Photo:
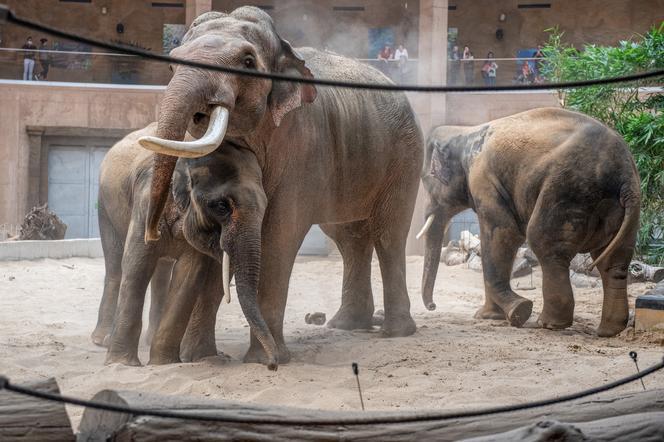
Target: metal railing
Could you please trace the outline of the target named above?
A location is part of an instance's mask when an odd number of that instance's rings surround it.
[[[166,85],[170,79],[171,73],[166,64],[144,60],[137,56],[84,50],[33,50],[10,48],[0,48],[0,79],[22,80],[24,71],[23,60],[27,57],[34,59],[33,80],[60,82],[159,85]],[[539,72],[542,59],[526,58],[494,58],[496,59],[447,60],[447,85],[490,85],[491,82],[484,68],[486,62],[490,61],[497,64],[494,84],[536,83],[543,82]],[[418,71],[420,64],[418,59],[398,60],[365,59],[356,59],[383,72],[397,84],[416,84],[418,79]],[[530,75],[522,75],[524,63],[530,68]]]

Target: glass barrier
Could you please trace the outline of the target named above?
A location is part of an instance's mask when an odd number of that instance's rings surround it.
[[[37,81],[156,85],[166,85],[171,77],[171,73],[166,64],[147,60],[137,56],[94,51],[90,48],[83,48],[79,46],[74,50],[57,48],[53,49],[31,50],[0,47],[0,79],[23,80],[29,73],[25,60],[33,60],[31,81]],[[498,58],[494,59],[447,60],[447,86],[480,86],[545,83],[541,73],[542,65],[546,60],[531,58]],[[419,59],[400,60],[357,59],[383,72],[397,84],[418,84]]]

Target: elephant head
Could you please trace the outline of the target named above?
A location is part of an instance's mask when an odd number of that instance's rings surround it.
[[[172,189],[173,199],[183,219],[183,233],[188,242],[198,250],[214,258],[223,264],[224,297],[230,296],[229,283],[232,268],[235,277],[239,303],[253,333],[261,343],[268,357],[268,369],[276,370],[278,363],[275,342],[259,310],[257,298],[261,258],[261,229],[267,201],[262,185],[262,173],[255,156],[250,150],[233,145],[226,142],[216,151],[200,158],[180,160],[175,170]]]
[[[158,223],[164,208],[177,157],[201,157],[215,150],[226,137],[242,145],[257,144],[246,142],[247,138],[269,140],[270,131],[279,126],[284,116],[304,103],[312,103],[316,97],[316,88],[311,85],[282,82],[205,70],[180,65],[171,67],[173,74],[160,105],[156,136],[143,137],[139,141],[142,146],[155,152],[145,236],[146,242],[159,239]],[[289,43],[278,36],[271,17],[259,8],[241,7],[229,14],[210,12],[199,16],[192,24],[182,41],[182,45],[170,51],[173,57],[211,64],[313,78],[303,60],[293,49]],[[182,142],[187,131],[198,140],[190,142]]]

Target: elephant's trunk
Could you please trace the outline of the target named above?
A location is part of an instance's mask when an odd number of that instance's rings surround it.
[[[181,76],[176,75],[170,82],[165,95],[161,102],[158,120],[158,125],[155,137],[161,139],[179,141],[184,139],[189,122],[194,113],[200,108],[203,102],[202,95],[191,83]],[[155,153],[153,159],[152,177],[149,202],[146,222],[145,243],[158,240],[160,236],[158,225],[168,197],[172,176],[178,157]]]
[[[259,281],[261,260],[260,227],[257,232],[246,234],[238,235],[236,251],[232,255],[233,262],[234,260],[236,288],[240,305],[252,332],[261,344],[267,355],[267,366],[269,370],[277,370],[278,366],[277,347],[274,339],[260,311],[257,294]]]
[[[436,305],[433,301],[433,290],[439,266],[442,246],[445,230],[448,220],[439,213],[434,215],[432,221],[428,222],[429,227],[425,232],[425,249],[424,268],[422,280],[422,299],[425,306],[428,310],[436,310]]]

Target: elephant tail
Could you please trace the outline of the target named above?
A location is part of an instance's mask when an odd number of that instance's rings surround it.
[[[626,238],[639,227],[640,205],[640,193],[639,184],[636,179],[632,179],[627,183],[623,184],[620,194],[620,199],[621,203],[625,209],[623,220],[619,230],[612,240],[596,260],[591,264],[590,268],[597,266],[609,257],[612,256],[616,249],[622,246]]]

